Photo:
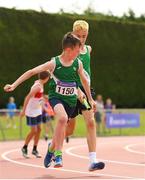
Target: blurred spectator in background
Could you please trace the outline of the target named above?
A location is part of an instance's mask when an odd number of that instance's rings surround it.
[[[106,113],[111,113],[112,111],[112,102],[111,98],[107,98],[106,100],[105,107]]]
[[[116,105],[114,103],[112,106],[112,112],[113,114],[116,110]]]
[[[15,122],[15,118],[14,118],[17,107],[15,101],[14,97],[9,97],[9,101],[7,105],[7,126],[5,127],[10,128],[11,126],[15,129],[17,127]]]
[[[106,115],[109,113],[115,112],[113,111],[116,109],[116,105],[114,104],[112,104],[112,102],[111,98],[107,98],[106,100],[105,107]],[[106,127],[106,116],[105,119],[105,126],[103,127]],[[111,129],[109,129],[109,132],[111,132]]]
[[[42,118],[44,133],[44,137],[47,142],[48,139],[48,135],[50,129],[51,131],[52,135],[54,131],[53,126],[51,121],[54,119],[54,112],[49,102],[48,95],[44,95],[43,98],[44,98],[43,109],[42,114]]]
[[[102,95],[98,94],[100,95],[97,95],[96,100],[97,112],[96,110],[95,114],[96,128],[98,136],[100,133],[100,126],[102,122],[103,124],[104,120],[104,104],[103,100]]]

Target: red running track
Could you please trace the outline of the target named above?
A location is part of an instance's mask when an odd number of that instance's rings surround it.
[[[21,152],[21,148],[23,144],[23,141],[18,141],[0,142],[0,179],[136,179],[145,179],[145,137],[141,136],[136,137],[99,137],[97,140],[97,156],[99,160],[104,161],[106,165],[105,169],[92,172],[88,171],[89,160],[88,157],[88,152],[86,140],[85,138],[78,138],[70,139],[70,142],[68,144],[64,143],[63,154],[63,168],[56,169],[52,167],[46,169],[43,165],[43,159],[47,150],[47,143],[43,140],[40,141],[38,148],[41,154],[42,154],[42,158],[36,158],[31,154],[32,148],[32,143],[30,144],[29,149],[30,158],[26,159],[22,156]]]

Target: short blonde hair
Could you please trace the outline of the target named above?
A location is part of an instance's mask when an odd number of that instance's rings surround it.
[[[89,28],[89,25],[86,21],[82,20],[78,20],[74,22],[73,27],[73,31],[83,30],[87,30],[88,32]]]

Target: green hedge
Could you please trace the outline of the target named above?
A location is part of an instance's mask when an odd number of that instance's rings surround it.
[[[90,25],[90,31],[87,43],[92,45],[93,50],[92,55],[91,70],[92,68],[92,85],[95,89],[96,93],[100,93],[105,97],[103,98],[111,97],[114,103],[121,107],[143,107],[145,104],[145,95],[144,91],[145,87],[144,79],[145,73],[144,69],[145,65],[145,55],[144,51],[145,47],[145,43],[144,39],[145,35],[145,24],[133,23],[120,21],[120,22],[93,19],[82,16],[63,14],[54,14],[40,13],[33,11],[20,11],[13,9],[0,8],[0,62],[1,70],[0,79],[1,85],[0,92],[1,96],[0,101],[0,107],[4,107],[9,96],[12,95],[16,97],[16,101],[18,105],[22,105],[25,96],[36,77],[29,80],[20,86],[12,93],[4,93],[3,88],[4,84],[12,82],[24,72],[29,69],[47,61],[52,57],[59,54],[61,51],[61,41],[63,36],[67,31],[71,31],[73,22],[77,19],[81,19],[82,18],[88,21]]]

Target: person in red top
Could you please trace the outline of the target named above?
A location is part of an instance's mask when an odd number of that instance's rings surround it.
[[[30,128],[30,131],[26,137],[24,145],[21,150],[22,150],[22,153],[25,158],[29,158],[27,148],[30,141],[34,138],[34,144],[32,152],[32,154],[38,158],[42,157],[38,154],[37,147],[39,140],[41,129],[42,113],[43,92],[44,88],[44,84],[49,80],[50,76],[50,74],[46,71],[39,73],[38,76],[39,79],[33,84],[29,92],[24,101],[24,103],[21,114],[20,115],[21,119],[25,114],[27,120],[27,124]]]
[[[48,135],[50,129],[53,135],[54,129],[52,123],[53,118],[54,120],[54,112],[49,102],[48,95],[44,95],[43,97],[44,101],[43,104],[42,119],[44,131],[44,137],[47,142],[48,139]]]

